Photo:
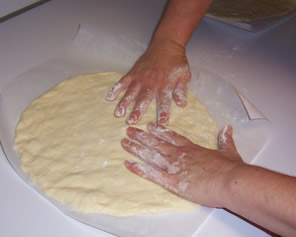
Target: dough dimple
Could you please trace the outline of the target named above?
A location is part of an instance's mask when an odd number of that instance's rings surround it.
[[[35,183],[41,187],[45,194],[50,196],[69,205],[74,210],[87,213],[101,213],[119,216],[124,216],[146,214],[157,214],[190,210],[199,206],[180,198],[157,185],[137,176],[126,169],[123,164],[124,160],[138,160],[122,149],[120,142],[126,135],[126,118],[114,118],[114,108],[118,101],[110,102],[106,101],[105,97],[110,87],[124,75],[122,73],[114,72],[102,72],[93,74],[86,74],[73,77],[62,82],[32,102],[22,114],[19,122],[16,128],[14,145],[20,156],[22,168]],[[170,123],[168,127],[192,140],[193,142],[209,148],[216,149],[218,127],[205,108],[196,97],[189,93],[188,98],[188,104],[185,109],[173,105]],[[153,102],[137,127],[145,129],[148,122],[156,122],[155,102]]]

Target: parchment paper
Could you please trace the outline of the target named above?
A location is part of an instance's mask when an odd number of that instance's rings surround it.
[[[103,71],[119,71],[126,72],[141,54],[146,46],[125,36],[103,31],[87,26],[81,26],[75,39],[64,52],[20,75],[1,88],[0,121],[0,134],[1,144],[7,158],[13,167],[25,182],[50,201],[65,214],[87,224],[116,235],[125,237],[154,236],[188,237],[192,235],[211,213],[212,208],[200,207],[190,212],[178,213],[170,213],[156,216],[152,215],[125,217],[117,217],[99,214],[85,214],[76,212],[64,204],[45,195],[39,187],[33,183],[21,169],[19,156],[13,148],[14,130],[22,112],[34,99],[63,80],[78,74]],[[234,137],[239,151],[248,163],[252,162],[268,140],[270,123],[259,110],[255,107],[231,85],[217,75],[203,69],[193,68],[190,88],[201,100],[218,123],[219,127],[230,124],[234,127]]]

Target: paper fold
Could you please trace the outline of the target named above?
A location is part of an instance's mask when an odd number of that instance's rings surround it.
[[[263,120],[268,120],[264,114],[251,102],[236,88],[235,89],[242,102],[250,120],[262,119]]]

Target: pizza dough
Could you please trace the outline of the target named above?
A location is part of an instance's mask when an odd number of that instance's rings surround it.
[[[126,136],[126,127],[125,118],[115,118],[113,112],[118,101],[110,102],[106,101],[105,97],[110,87],[124,75],[116,72],[101,72],[103,73],[81,75],[65,80],[32,102],[23,113],[16,128],[14,145],[20,156],[22,168],[35,183],[43,190],[45,194],[67,204],[76,211],[87,213],[101,213],[118,216],[124,216],[146,214],[159,214],[167,212],[174,212],[195,209],[198,205],[182,199],[159,186],[135,175],[127,170],[123,164],[124,160],[137,159],[122,148],[120,142],[122,138]],[[196,97],[189,93],[188,106],[184,109],[173,106],[169,127],[179,133],[188,137],[194,142],[206,147],[215,149],[218,129],[216,124],[205,108]],[[137,127],[145,129],[147,123],[156,119],[155,103],[153,103]]]
[[[282,16],[291,12],[295,9],[296,1],[294,0],[233,0],[214,0],[206,15],[214,18],[233,21],[242,22],[249,22],[269,18]]]

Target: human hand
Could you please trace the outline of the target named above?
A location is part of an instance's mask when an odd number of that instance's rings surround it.
[[[213,207],[223,207],[224,203],[223,196],[224,186],[234,170],[238,167],[246,165],[242,160],[236,149],[232,136],[232,126],[227,126],[219,133],[218,140],[219,150],[211,150],[192,143],[190,140],[160,125],[150,123],[147,127],[149,132],[130,127],[127,130],[127,135],[136,142],[129,139],[123,139],[122,144],[123,148],[146,163],[140,163],[133,161],[125,161],[125,165],[129,170],[142,177],[160,185],[179,196],[202,205]]]
[[[155,40],[149,47],[143,55],[139,59],[128,73],[110,89],[106,99],[112,101],[116,99],[120,93],[126,89],[126,92],[119,102],[114,113],[116,117],[123,117],[126,113],[128,106],[135,101],[134,107],[127,120],[127,124],[133,125],[139,121],[147,109],[151,101],[156,97],[157,103],[157,118],[158,124],[167,125],[169,118],[172,99],[176,102],[177,105],[182,107],[186,106],[187,84],[190,81],[191,75],[187,59],[185,53],[185,48],[172,41],[159,41]]]

